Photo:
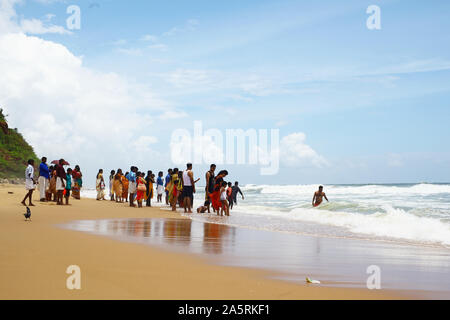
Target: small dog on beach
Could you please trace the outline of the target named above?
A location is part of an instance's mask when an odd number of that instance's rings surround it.
[[[29,218],[29,221],[33,221],[31,219],[31,209],[30,211],[29,207],[27,207],[27,212],[23,215],[25,216],[25,220],[26,222]]]

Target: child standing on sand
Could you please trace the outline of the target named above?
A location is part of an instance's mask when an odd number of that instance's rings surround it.
[[[65,204],[68,205],[69,205],[69,200],[72,187],[72,169],[70,168],[68,169],[67,170],[66,176],[65,193]]]
[[[227,198],[227,182],[223,181],[222,184],[220,191],[220,195],[221,207],[220,215],[223,216],[224,211],[225,213],[226,214],[224,215],[229,216],[229,204]]]
[[[232,203],[232,183],[230,182],[228,182],[227,187],[227,198],[229,205],[230,207]]]

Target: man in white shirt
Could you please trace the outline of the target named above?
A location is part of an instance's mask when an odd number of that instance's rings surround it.
[[[35,206],[32,202],[32,195],[35,188],[34,169],[34,160],[30,159],[29,161],[28,159],[28,166],[25,171],[25,184],[27,192],[28,192],[25,197],[21,203],[25,206],[26,206],[26,201],[28,197],[29,199],[29,206]]]
[[[194,196],[195,190],[195,186],[194,175],[192,169],[192,164],[188,162],[187,166],[187,170],[183,172],[183,192],[182,190],[183,204],[185,213],[192,213],[193,198]]]

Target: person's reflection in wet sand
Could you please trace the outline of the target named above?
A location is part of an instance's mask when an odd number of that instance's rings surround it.
[[[147,220],[144,223],[144,231],[143,235],[145,238],[149,238],[151,234],[151,221]]]
[[[100,228],[101,221],[96,221],[94,226],[94,230],[97,234],[99,232]]]
[[[223,239],[228,233],[229,227],[224,225],[211,223],[204,223],[204,230],[203,249],[204,253],[213,254],[221,254],[223,251]]]
[[[172,243],[178,242],[178,243],[182,242],[183,244],[188,245],[191,239],[191,228],[192,220],[167,220],[163,222],[164,238],[165,242]]]
[[[127,220],[126,223],[126,234],[130,236],[133,236],[134,232],[133,228],[134,226],[133,220]]]
[[[144,222],[141,220],[134,220],[133,222],[133,226],[134,236],[137,237],[142,237],[143,235],[143,228]]]
[[[159,220],[155,220],[157,221],[154,221],[154,236],[157,238],[159,238],[162,233],[161,230],[161,225],[162,225],[160,221]]]
[[[113,234],[117,234],[119,231],[119,222],[116,220],[112,220],[114,221],[109,221],[108,225],[107,230]]]
[[[128,235],[128,224],[129,224],[128,220],[124,220],[120,221],[120,226],[119,231],[120,229],[120,235]]]

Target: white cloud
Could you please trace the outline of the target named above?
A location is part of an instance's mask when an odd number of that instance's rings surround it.
[[[188,114],[183,111],[171,110],[167,111],[166,111],[158,117],[162,120],[167,120],[178,119],[188,117]]]
[[[167,51],[168,47],[167,45],[163,44],[152,44],[154,45],[149,45],[148,48],[153,49],[157,49],[161,51]]]
[[[151,114],[170,110],[168,103],[154,96],[147,86],[123,79],[117,74],[100,72],[84,67],[82,59],[73,55],[65,46],[33,36],[28,36],[23,33],[0,34],[0,104],[10,115],[10,123],[21,131],[40,157],[45,154],[48,158],[65,158],[70,162],[78,162],[88,174],[94,175],[99,166],[121,166],[132,163],[140,159],[147,159],[154,154],[144,154],[151,151],[149,145],[156,141],[146,134]],[[137,141],[140,149],[133,149],[133,141]]]
[[[197,69],[182,69],[182,68],[174,71],[167,75],[166,76],[166,80],[173,85],[181,88],[194,86],[196,87],[200,87],[207,84],[211,82],[211,76],[209,72],[205,70]]]
[[[151,150],[151,145],[155,144],[159,141],[158,140],[156,137],[152,136],[140,136],[134,143],[134,145],[135,149],[139,149],[149,151]]]
[[[118,48],[117,51],[124,54],[132,56],[142,56],[143,54],[142,50],[138,48]]]
[[[285,120],[280,120],[275,123],[276,127],[281,127],[285,126],[289,124],[289,122]]]
[[[190,31],[195,31],[196,29],[199,25],[200,24],[198,20],[194,19],[190,19],[186,21],[185,26],[181,27],[174,27],[168,31],[163,33],[163,36],[175,36],[176,34],[183,33]]]
[[[48,22],[52,20],[52,19],[56,17],[56,15],[54,14],[48,13],[50,14],[46,14],[45,16],[45,20]]]
[[[127,44],[127,40],[123,39],[118,39],[120,40],[113,41],[111,44],[114,46],[121,46]]]
[[[141,41],[156,42],[158,41],[158,37],[153,35],[147,34],[149,35],[145,35],[141,37]]]
[[[22,32],[29,34],[45,34],[49,33],[58,34],[71,34],[73,33],[69,31],[64,28],[65,27],[54,25],[44,25],[44,22],[38,19],[25,19],[21,20],[20,25]]]
[[[57,34],[71,34],[71,32],[63,27],[51,24],[49,24],[50,20],[55,16],[51,14],[47,14],[45,17],[45,23],[41,20],[33,18],[34,19],[19,19],[15,11],[14,6],[22,1],[18,0],[0,0],[0,34],[5,34],[11,32],[21,32],[29,34],[46,34],[50,33]]]
[[[305,143],[306,137],[304,133],[299,132],[288,135],[282,138],[280,142],[280,160],[283,165],[290,167],[314,166],[320,168],[330,165],[324,157],[320,155],[313,149]]]

